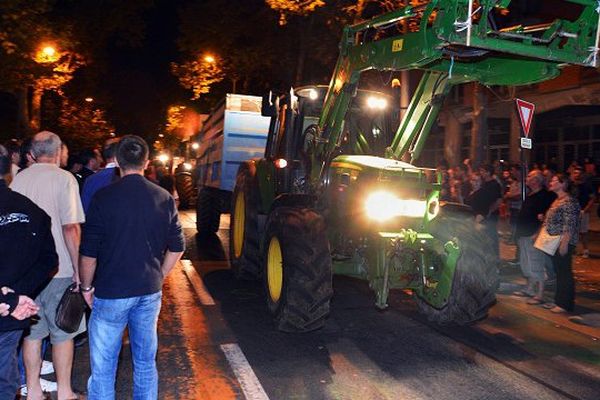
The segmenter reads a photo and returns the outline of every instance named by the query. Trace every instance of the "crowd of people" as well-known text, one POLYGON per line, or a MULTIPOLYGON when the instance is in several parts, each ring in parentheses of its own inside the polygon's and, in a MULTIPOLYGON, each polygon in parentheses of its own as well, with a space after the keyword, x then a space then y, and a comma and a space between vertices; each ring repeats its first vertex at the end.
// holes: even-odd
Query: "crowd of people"
POLYGON ((116 371, 124 330, 128 329, 134 364, 134 399, 156 399, 158 395, 158 376, 156 367, 157 337, 156 327, 161 304, 163 280, 183 254, 184 240, 175 202, 171 193, 143 176, 149 164, 149 148, 142 138, 131 135, 107 141, 101 149, 84 150, 76 157, 68 157, 68 148, 55 133, 44 131, 21 143, 12 142, 0 147, 0 317, 0 399, 13 399, 21 385, 21 395, 33 400, 50 398, 49 392, 56 391, 58 400, 86 398, 72 389, 71 380, 75 338, 88 330, 91 371, 87 389, 89 399, 114 399, 116 371), (84 317, 75 332, 66 332, 56 325, 57 307, 63 295, 74 282, 91 310, 88 326, 84 317), (43 364, 47 342, 51 345, 52 363, 43 364), (43 372, 55 372, 56 382, 40 379, 43 372))
MULTIPOLYGON (((124 329, 128 327, 134 363, 134 399, 156 399, 158 387, 156 363, 157 341, 156 326, 161 303, 161 289, 164 278, 182 255, 184 242, 173 193, 173 179, 158 166, 149 164, 149 148, 144 140, 132 135, 109 140, 99 149, 84 150, 76 156, 69 156, 67 147, 55 133, 44 131, 21 143, 12 141, 0 147, 0 328, 0 398, 12 399, 21 384, 21 394, 32 400, 47 398, 47 392, 56 390, 59 400, 84 398, 70 386, 75 338, 87 330, 89 334, 91 374, 87 388, 89 399, 114 399, 116 371, 124 329), (72 283, 76 283, 91 311, 88 325, 85 317, 74 332, 64 332, 55 323, 56 309, 62 295, 72 283), (48 343, 51 347, 53 365, 43 361, 48 343), (57 383, 40 378, 44 372, 55 372, 57 383)), ((596 193, 590 179, 597 174, 592 163, 571 164, 565 173, 559 173, 550 165, 534 165, 525 177, 526 192, 523 200, 521 165, 480 165, 475 168, 466 159, 463 164, 450 168, 442 162, 438 170, 442 178, 441 200, 466 204, 474 211, 476 222, 482 224, 499 259, 499 221, 505 217, 511 227, 508 240, 517 245, 519 266, 528 284, 513 294, 527 298, 527 304, 544 306, 554 313, 573 312, 575 297, 572 261, 579 240, 582 245, 581 257, 589 257, 588 228, 596 193), (540 231, 558 239, 557 249, 548 254, 537 245, 540 231), (550 301, 543 296, 548 284, 555 284, 555 297, 550 301)))
POLYGON ((523 290, 515 291, 514 295, 528 298, 527 304, 540 305, 555 313, 573 312, 575 301, 575 287, 572 269, 572 259, 580 242, 582 250, 579 256, 589 259, 589 224, 599 188, 593 187, 593 180, 596 176, 596 166, 587 158, 582 165, 573 161, 564 173, 557 172, 555 164, 543 165, 534 164, 526 175, 524 201, 522 186, 522 170, 520 165, 482 165, 474 169, 468 159, 461 165, 450 168, 444 162, 437 168, 442 177, 441 200, 460 203, 471 206, 478 222, 484 225, 495 252, 499 255, 499 219, 505 217, 510 227, 507 241, 517 246, 517 260, 527 284, 523 290), (555 252, 545 253, 536 242, 543 229, 559 243, 555 252), (544 290, 549 285, 555 286, 554 300, 544 298, 544 290))

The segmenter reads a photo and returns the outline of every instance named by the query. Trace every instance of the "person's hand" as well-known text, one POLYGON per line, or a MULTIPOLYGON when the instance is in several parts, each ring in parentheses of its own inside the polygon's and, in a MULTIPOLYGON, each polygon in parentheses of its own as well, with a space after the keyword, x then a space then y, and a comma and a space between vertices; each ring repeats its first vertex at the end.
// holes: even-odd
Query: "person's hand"
POLYGON ((18 304, 10 315, 14 318, 18 320, 22 320, 30 317, 36 314, 39 310, 39 306, 30 298, 26 296, 22 295, 19 296, 19 300, 18 304))
POLYGON ((565 256, 567 254, 568 250, 568 242, 561 242, 558 249, 559 253, 561 256, 565 256))
POLYGON ((537 219, 541 222, 545 221, 544 220, 544 214, 541 214, 541 213, 537 215, 537 219))
POLYGON ((0 315, 1 317, 5 317, 9 315, 9 305, 5 303, 0 303, 0 315))
POLYGON ((92 309, 93 301, 94 297, 94 293, 95 289, 93 287, 91 290, 86 292, 82 292, 83 297, 89 308, 92 309))
POLYGON ((10 288, 5 286, 0 289, 0 291, 1 291, 3 295, 7 295, 9 293, 15 293, 13 292, 15 291, 10 288))

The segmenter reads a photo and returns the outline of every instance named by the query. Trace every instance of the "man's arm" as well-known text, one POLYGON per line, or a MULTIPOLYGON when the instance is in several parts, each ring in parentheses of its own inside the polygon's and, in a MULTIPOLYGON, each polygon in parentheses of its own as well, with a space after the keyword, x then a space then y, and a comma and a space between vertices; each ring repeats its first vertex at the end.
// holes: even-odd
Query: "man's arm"
POLYGON ((90 308, 92 307, 94 292, 92 285, 97 265, 97 259, 92 257, 81 255, 79 262, 79 270, 83 297, 90 308), (88 289, 90 290, 83 290, 88 289))
POLYGON ((81 229, 80 224, 77 223, 73 224, 62 225, 63 234, 68 252, 73 265, 74 274, 73 275, 73 280, 76 284, 80 282, 79 273, 79 250, 81 239, 81 229))
POLYGON ((172 252, 167 250, 163 262, 161 266, 161 270, 164 276, 166 277, 170 272, 174 266, 179 260, 183 254, 183 251, 179 252, 172 252))

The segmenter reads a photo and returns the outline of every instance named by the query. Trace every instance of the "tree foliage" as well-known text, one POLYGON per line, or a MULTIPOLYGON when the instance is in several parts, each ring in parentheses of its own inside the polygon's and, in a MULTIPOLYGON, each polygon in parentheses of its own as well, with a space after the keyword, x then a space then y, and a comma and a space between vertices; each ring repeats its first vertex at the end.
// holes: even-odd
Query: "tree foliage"
POLYGON ((325 6, 325 2, 321 0, 265 0, 268 6, 274 10, 278 11, 280 14, 280 18, 279 22, 281 26, 287 24, 287 16, 290 14, 300 15, 305 16, 315 11, 317 8, 325 6))
POLYGON ((59 118, 59 133, 62 139, 67 142, 72 150, 76 151, 87 148, 94 147, 111 137, 111 132, 114 132, 114 128, 107 120, 104 112, 87 103, 83 104, 63 97, 61 110, 61 114, 59 118))
POLYGON ((195 100, 199 99, 201 95, 209 92, 212 85, 224 79, 224 72, 215 59, 212 61, 207 61, 206 56, 202 58, 185 62, 181 64, 175 63, 171 64, 173 74, 178 78, 181 85, 185 88, 191 90, 193 94, 192 99, 195 100))

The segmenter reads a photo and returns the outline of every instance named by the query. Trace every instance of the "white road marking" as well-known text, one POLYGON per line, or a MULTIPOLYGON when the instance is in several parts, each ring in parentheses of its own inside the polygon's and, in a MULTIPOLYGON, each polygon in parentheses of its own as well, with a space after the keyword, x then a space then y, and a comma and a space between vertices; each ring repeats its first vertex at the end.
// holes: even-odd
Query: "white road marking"
POLYGON ((232 368, 235 375, 245 396, 246 400, 267 400, 269 399, 267 395, 239 346, 236 344, 233 343, 229 344, 222 344, 220 347, 232 368))
POLYGON ((185 274, 192 285, 199 299, 203 305, 207 306, 211 306, 215 305, 215 301, 207 290, 202 280, 196 271, 192 264, 190 260, 181 260, 182 268, 185 274))

